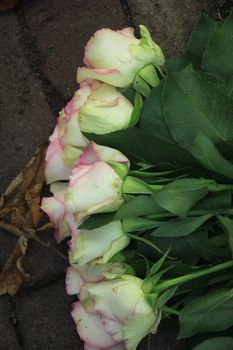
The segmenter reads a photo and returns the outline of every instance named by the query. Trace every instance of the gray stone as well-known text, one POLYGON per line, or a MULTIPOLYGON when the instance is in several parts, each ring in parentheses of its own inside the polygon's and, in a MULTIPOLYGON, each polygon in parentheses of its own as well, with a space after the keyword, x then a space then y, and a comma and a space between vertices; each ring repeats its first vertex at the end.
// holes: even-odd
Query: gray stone
POLYGON ((46 1, 25 1, 25 16, 30 29, 44 59, 43 64, 44 71, 49 79, 66 100, 71 98, 77 88, 76 77, 77 67, 82 65, 84 47, 86 43, 96 30, 106 27, 110 27, 114 29, 120 29, 128 25, 119 0, 107 0, 86 2, 81 0, 48 0, 46 1))
POLYGON ((0 192, 4 190, 9 183, 22 169, 32 157, 38 145, 46 141, 54 123, 50 108, 42 91, 41 83, 35 79, 28 66, 21 43, 21 38, 20 29, 17 17, 12 13, 0 14, 0 40, 1 44, 0 77, 0 155, 0 192))
POLYGON ((3 350, 19 350, 20 348, 15 332, 13 325, 13 320, 11 312, 11 307, 9 303, 8 298, 5 296, 1 296, 0 299, 0 349, 3 350))
MULTIPOLYGON (((152 336, 150 340, 151 350, 171 350, 169 349, 176 350, 184 350, 183 343, 183 342, 176 340, 176 338, 178 334, 178 326, 176 321, 175 321, 173 317, 172 319, 166 319, 163 321, 161 323, 156 334, 152 336)), ((147 350, 148 348, 148 338, 145 338, 140 345, 139 344, 138 350, 147 350)))
POLYGON ((34 292, 24 298, 16 298, 16 317, 19 331, 22 336, 24 350, 62 350, 66 349, 73 350, 83 350, 83 346, 80 341, 76 331, 75 326, 70 315, 71 307, 71 298, 68 298, 65 291, 64 280, 58 283, 34 292))
POLYGON ((38 236, 39 240, 37 241, 33 239, 29 241, 27 251, 25 257, 24 262, 25 271, 30 274, 31 277, 30 280, 22 285, 21 290, 24 289, 28 290, 28 289, 46 285, 58 279, 64 279, 65 272, 68 266, 68 261, 67 254, 68 246, 66 240, 58 245, 53 238, 53 234, 52 230, 42 233, 38 236))
POLYGON ((156 42, 161 46, 166 57, 175 57, 180 55, 184 49, 188 38, 197 20, 200 15, 201 11, 205 11, 216 17, 217 15, 217 11, 214 2, 211 0, 196 1, 190 0, 143 0, 128 0, 129 7, 133 16, 134 21, 136 25, 143 24, 147 26, 156 42))
POLYGON ((2 229, 0 229, 0 270, 4 265, 7 259, 8 258, 17 242, 18 238, 2 229))

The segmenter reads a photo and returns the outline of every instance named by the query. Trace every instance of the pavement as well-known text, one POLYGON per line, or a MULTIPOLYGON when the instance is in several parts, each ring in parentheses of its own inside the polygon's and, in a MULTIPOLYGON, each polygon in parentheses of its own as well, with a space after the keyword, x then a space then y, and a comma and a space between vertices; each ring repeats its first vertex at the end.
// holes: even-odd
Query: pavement
MULTIPOLYGON (((128 26, 138 27, 141 23, 147 26, 167 57, 175 57, 182 53, 190 33, 202 10, 204 10, 216 19, 227 15, 233 6, 233 0, 204 0, 200 1, 186 0, 88 0, 23 0, 11 11, 0 15, 0 151, 0 192, 4 191, 8 185, 32 157, 38 145, 46 142, 55 124, 58 112, 72 96, 78 87, 75 80, 77 67, 82 65, 83 50, 86 42, 97 29, 104 27, 119 29, 128 26)), ((67 263, 67 243, 55 244, 52 231, 46 231, 41 238, 44 244, 30 240, 25 260, 25 269, 31 276, 31 280, 23 284, 14 297, 4 296, 0 297, 0 350, 64 350, 82 350, 83 346, 77 334, 70 315, 72 299, 65 294, 64 279, 67 263)), ((192 343, 176 341, 177 325, 172 319, 161 325, 158 334, 153 337, 153 350, 191 350, 192 343)), ((0 230, 0 269, 2 268, 16 241, 15 237, 5 231, 0 230)), ((145 341, 139 349, 146 349, 145 341)))

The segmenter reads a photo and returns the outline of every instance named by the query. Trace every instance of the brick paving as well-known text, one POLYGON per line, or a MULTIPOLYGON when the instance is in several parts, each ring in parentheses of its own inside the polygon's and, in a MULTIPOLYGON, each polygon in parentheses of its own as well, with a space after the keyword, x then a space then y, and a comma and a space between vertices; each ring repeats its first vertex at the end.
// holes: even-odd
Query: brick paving
MULTIPOLYGON (((81 65, 84 45, 93 32, 102 27, 110 27, 115 29, 142 23, 148 26, 154 38, 161 46, 168 57, 179 55, 182 51, 193 26, 202 10, 206 11, 216 19, 220 13, 224 17, 233 5, 232 1, 216 0, 193 1, 189 0, 99 0, 24 0, 12 11, 0 15, 0 50, 1 54, 0 65, 0 165, 0 192, 4 191, 7 185, 27 163, 34 153, 38 144, 46 141, 55 123, 55 118, 60 108, 70 99, 77 87, 75 79, 77 66, 81 65)), ((31 280, 22 286, 15 297, 0 296, 0 350, 37 350, 81 350, 82 346, 70 316, 70 307, 72 300, 65 295, 64 284, 64 275, 67 265, 66 253, 68 248, 66 242, 57 246, 52 237, 52 232, 47 232, 40 236, 42 243, 30 240, 25 260, 25 268, 32 276, 31 280)), ((153 349, 162 350, 190 350, 190 345, 176 341, 177 328, 173 321, 163 324, 158 335, 153 338, 153 349)), ((0 234, 0 269, 3 265, 16 240, 12 235, 2 230, 0 234)), ((146 349, 145 341, 139 350, 146 349)))

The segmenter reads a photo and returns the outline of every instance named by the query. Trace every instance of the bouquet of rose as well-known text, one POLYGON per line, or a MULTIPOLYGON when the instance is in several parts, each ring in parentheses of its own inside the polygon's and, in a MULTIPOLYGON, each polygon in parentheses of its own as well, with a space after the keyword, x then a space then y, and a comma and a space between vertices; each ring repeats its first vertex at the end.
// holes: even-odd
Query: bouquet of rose
MULTIPOLYGON (((79 300, 73 304, 72 316, 86 350, 135 350, 140 342, 146 335, 156 332, 161 320, 171 315, 179 316, 180 329, 179 338, 185 338, 204 332, 219 332, 233 327, 233 213, 232 202, 233 180, 233 58, 233 15, 218 23, 203 14, 189 39, 187 48, 182 58, 165 61, 163 53, 144 26, 140 26, 141 39, 136 39, 132 27, 117 31, 103 29, 96 32, 85 47, 84 66, 78 69, 77 79, 81 86, 73 98, 61 112, 47 151, 45 174, 53 196, 42 199, 42 209, 48 214, 56 229, 55 236, 58 242, 69 236, 69 266, 66 278, 67 294, 78 295, 79 300)), ((233 336, 221 335, 211 337, 195 347, 195 350, 214 349, 233 349, 233 336)))

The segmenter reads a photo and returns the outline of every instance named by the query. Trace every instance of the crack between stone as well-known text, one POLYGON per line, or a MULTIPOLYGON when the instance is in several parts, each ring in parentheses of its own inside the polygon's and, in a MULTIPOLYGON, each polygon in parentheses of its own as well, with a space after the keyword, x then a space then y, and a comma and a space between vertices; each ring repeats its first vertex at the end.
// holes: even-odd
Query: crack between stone
POLYGON ((233 0, 227 0, 223 1, 218 1, 217 8, 218 14, 219 12, 220 17, 224 19, 225 18, 229 15, 232 10, 233 4, 233 0))
MULTIPOLYGON (((50 280, 44 281, 39 281, 33 285, 31 286, 26 286, 21 289, 17 292, 17 297, 26 297, 35 292, 42 290, 55 284, 61 281, 64 281, 65 277, 65 273, 64 272, 53 275, 48 279, 50 280)), ((65 285, 65 282, 64 283, 65 285)))
POLYGON ((42 86, 43 92, 46 97, 49 104, 52 110, 54 117, 57 118, 58 113, 67 102, 64 98, 54 86, 46 75, 43 68, 44 62, 44 58, 39 48, 32 35, 24 13, 24 5, 21 0, 17 6, 16 6, 14 11, 18 19, 21 32, 22 42, 26 59, 27 59, 29 67, 31 70, 35 78, 40 81, 42 86))
POLYGON ((20 330, 18 322, 16 315, 15 308, 16 310, 16 303, 13 297, 9 297, 10 311, 10 320, 14 330, 16 338, 18 342, 19 348, 23 350, 24 348, 24 342, 23 335, 20 330))
POLYGON ((136 33, 137 35, 138 33, 137 27, 134 21, 134 19, 129 6, 127 0, 120 0, 121 6, 124 13, 126 17, 127 21, 127 23, 135 29, 136 33))

